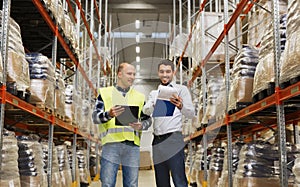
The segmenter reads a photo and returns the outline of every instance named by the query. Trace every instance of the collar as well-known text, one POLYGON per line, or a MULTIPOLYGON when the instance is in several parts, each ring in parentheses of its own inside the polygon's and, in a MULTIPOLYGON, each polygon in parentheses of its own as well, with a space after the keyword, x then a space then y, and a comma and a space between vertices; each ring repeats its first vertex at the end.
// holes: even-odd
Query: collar
MULTIPOLYGON (((172 81, 167 85, 165 86, 171 87, 175 87, 175 85, 176 83, 172 81)), ((160 84, 160 85, 164 86, 161 84, 160 84)))
POLYGON ((119 91, 125 93, 127 93, 130 89, 130 87, 124 89, 120 87, 117 85, 115 85, 115 88, 119 91))

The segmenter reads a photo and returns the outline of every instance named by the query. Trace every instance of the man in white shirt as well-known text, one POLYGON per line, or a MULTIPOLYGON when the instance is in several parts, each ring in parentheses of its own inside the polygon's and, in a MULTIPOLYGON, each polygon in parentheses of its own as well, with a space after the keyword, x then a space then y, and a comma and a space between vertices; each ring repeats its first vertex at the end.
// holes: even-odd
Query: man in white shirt
MULTIPOLYGON (((174 74, 174 65, 172 61, 165 59, 160 62, 158 66, 158 73, 161 83, 160 87, 162 86, 166 86, 174 88, 178 94, 170 95, 169 101, 176 106, 173 115, 169 116, 153 117, 154 133, 154 137, 152 145, 153 147, 153 157, 155 173, 156 183, 157 187, 170 187, 170 171, 174 183, 176 187, 188 187, 185 171, 184 158, 184 150, 185 144, 183 140, 182 129, 182 115, 188 118, 194 118, 195 113, 190 92, 186 86, 176 84, 175 82, 172 82, 174 74)), ((153 90, 150 94, 143 110, 144 114, 151 115, 153 112, 159 90, 153 90)))

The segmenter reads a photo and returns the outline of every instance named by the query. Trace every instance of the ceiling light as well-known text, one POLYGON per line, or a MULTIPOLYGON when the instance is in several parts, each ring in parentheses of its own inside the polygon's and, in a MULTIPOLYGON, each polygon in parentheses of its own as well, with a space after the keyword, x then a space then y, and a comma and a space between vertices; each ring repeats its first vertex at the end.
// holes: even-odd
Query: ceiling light
POLYGON ((140 22, 141 21, 137 20, 135 22, 135 28, 138 29, 140 28, 140 22))
POLYGON ((138 33, 136 36, 136 43, 139 43, 140 41, 140 35, 138 33))
POLYGON ((136 46, 136 53, 139 54, 140 52, 140 47, 138 46, 136 46))
POLYGON ((140 56, 136 56, 136 62, 140 62, 140 56))

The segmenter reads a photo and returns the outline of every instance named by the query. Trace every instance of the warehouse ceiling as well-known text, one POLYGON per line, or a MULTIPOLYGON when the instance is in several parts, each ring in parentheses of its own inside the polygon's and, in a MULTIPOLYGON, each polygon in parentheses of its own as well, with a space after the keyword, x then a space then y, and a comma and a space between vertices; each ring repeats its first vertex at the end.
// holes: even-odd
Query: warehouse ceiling
MULTIPOLYGON (((102 0, 102 23, 105 24, 105 20, 108 24, 107 27, 111 30, 110 34, 111 38, 108 42, 110 46, 117 63, 126 61, 135 65, 141 64, 138 68, 139 72, 138 78, 145 79, 157 79, 157 64, 161 58, 166 57, 169 50, 168 47, 171 27, 170 22, 173 18, 173 0, 108 0, 108 11, 107 22, 105 19, 105 0, 102 0), (140 23, 140 27, 136 28, 135 23, 138 19, 140 23), (140 53, 135 52, 137 45, 140 49, 140 53), (138 55, 140 58, 140 63, 136 62, 138 55), (138 43, 136 40, 136 34, 140 39, 138 43)), ((26 52, 40 52, 51 58, 52 56, 52 46, 53 34, 32 2, 32 0, 11 0, 11 16, 20 26, 23 44, 26 52)), ((57 59, 69 57, 58 43, 57 59)), ((182 9, 183 17, 183 28, 186 24, 187 2, 183 1, 182 9)), ((82 7, 86 7, 85 2, 90 8, 90 0, 81 0, 82 7)), ((102 45, 104 45, 104 25, 102 25, 102 45)), ((193 0, 191 6, 197 10, 198 4, 198 0, 195 5, 193 0)), ((95 14, 95 27, 94 31, 96 32, 98 26, 95 14)), ((178 1, 176 1, 177 13, 176 15, 178 23, 178 1)), ((71 1, 74 9, 76 5, 75 1, 71 1)), ((182 32, 187 32, 184 28, 182 32)), ((89 22, 89 14, 87 19, 89 22)))

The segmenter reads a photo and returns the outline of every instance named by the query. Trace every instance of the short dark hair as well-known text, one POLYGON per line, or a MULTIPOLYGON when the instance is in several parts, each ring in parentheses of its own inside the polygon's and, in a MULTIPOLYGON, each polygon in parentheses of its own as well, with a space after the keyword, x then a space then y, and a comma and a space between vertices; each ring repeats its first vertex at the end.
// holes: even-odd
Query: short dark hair
POLYGON ((123 62, 120 64, 119 65, 117 69, 117 73, 121 72, 124 68, 126 64, 130 64, 127 62, 123 62))
POLYGON ((163 61, 162 59, 158 65, 158 71, 161 65, 163 65, 167 66, 171 66, 172 71, 174 71, 174 64, 171 60, 167 59, 163 59, 163 61))

